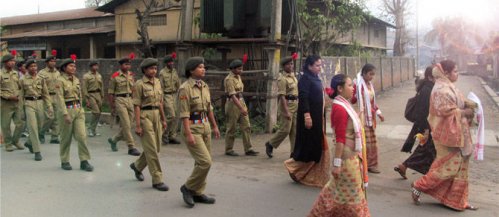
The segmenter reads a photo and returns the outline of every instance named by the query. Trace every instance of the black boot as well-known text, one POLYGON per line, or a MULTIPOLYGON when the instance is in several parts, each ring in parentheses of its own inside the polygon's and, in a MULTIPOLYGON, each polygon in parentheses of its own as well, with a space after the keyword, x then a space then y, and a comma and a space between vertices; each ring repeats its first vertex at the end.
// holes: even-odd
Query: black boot
POLYGON ((41 153, 39 152, 35 152, 37 153, 33 153, 35 154, 34 159, 36 161, 41 161, 43 159, 41 153))
POLYGON ((266 153, 269 158, 272 158, 273 156, 273 147, 268 141, 265 145, 266 149, 266 153))
POLYGON ((160 191, 168 191, 169 189, 169 187, 165 184, 162 182, 161 183, 155 184, 152 185, 152 187, 160 191))
POLYGON ((62 163, 61 164, 61 168, 64 170, 72 170, 72 167, 69 162, 64 162, 62 163))
POLYGON ((180 189, 182 193, 184 202, 188 205, 187 206, 191 208, 194 207, 195 203, 194 202, 193 195, 191 191, 184 186, 186 185, 182 185, 182 187, 180 189))
POLYGON ((182 143, 175 138, 170 138, 169 140, 169 144, 180 144, 182 143))
POLYGON ((212 198, 207 196, 203 194, 201 195, 197 195, 193 196, 193 198, 194 202, 198 203, 213 204, 214 204, 216 200, 214 199, 216 198, 212 198))
POLYGON ((33 150, 32 145, 31 145, 26 142, 25 142, 24 146, 29 149, 30 153, 34 153, 33 150))
POLYGON ((136 167, 134 163, 132 163, 131 162, 130 167, 134 172, 135 176, 138 181, 144 181, 144 177, 141 171, 139 171, 136 167))
POLYGON ((85 161, 81 161, 80 168, 82 170, 89 172, 93 171, 94 167, 93 166, 89 164, 87 160, 83 160, 85 161))

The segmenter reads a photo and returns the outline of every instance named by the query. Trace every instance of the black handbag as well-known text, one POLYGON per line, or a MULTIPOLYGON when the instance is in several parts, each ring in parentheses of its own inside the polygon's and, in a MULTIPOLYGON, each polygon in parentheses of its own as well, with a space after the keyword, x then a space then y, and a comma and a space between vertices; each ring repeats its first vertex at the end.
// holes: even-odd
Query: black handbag
POLYGON ((415 122, 416 118, 416 103, 417 95, 413 97, 408 99, 406 106, 404 115, 407 120, 413 123, 415 122))

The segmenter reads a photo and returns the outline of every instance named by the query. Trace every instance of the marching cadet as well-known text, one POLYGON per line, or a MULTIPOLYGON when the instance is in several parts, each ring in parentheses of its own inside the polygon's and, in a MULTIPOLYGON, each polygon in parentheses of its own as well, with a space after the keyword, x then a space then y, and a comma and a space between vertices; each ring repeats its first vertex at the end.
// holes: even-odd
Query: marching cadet
POLYGON ((182 123, 182 135, 188 149, 195 162, 192 173, 185 183, 180 189, 183 195, 183 200, 189 207, 193 207, 197 203, 202 203, 211 204, 215 203, 215 199, 207 196, 203 193, 205 189, 207 176, 212 163, 211 152, 211 136, 212 130, 217 139, 221 136, 216 123, 211 102, 209 87, 202 79, 205 75, 204 59, 201 57, 192 57, 187 60, 185 70, 185 75, 188 80, 183 83, 179 90, 179 112, 182 123))
POLYGON ((240 156, 233 149, 237 124, 239 124, 240 131, 241 131, 245 154, 249 156, 255 156, 259 154, 252 149, 251 138, 250 139, 251 129, 247 108, 242 93, 244 90, 244 85, 241 79, 241 74, 243 70, 243 62, 239 58, 230 63, 229 67, 231 71, 224 81, 225 90, 228 100, 225 105, 226 123, 227 131, 226 129, 225 144, 225 154, 229 156, 240 156))
POLYGON ((131 130, 131 125, 133 118, 133 111, 132 94, 134 87, 134 80, 133 73, 129 71, 131 67, 131 61, 135 56, 132 52, 129 57, 123 58, 119 60, 120 67, 120 71, 113 74, 109 82, 108 92, 110 105, 111 107, 113 116, 116 115, 119 117, 120 127, 119 133, 112 138, 108 138, 108 142, 110 143, 112 151, 118 151, 117 143, 122 140, 126 141, 128 148, 128 154, 134 156, 139 156, 140 152, 135 147, 135 142, 131 130))
POLYGON ((146 167, 148 167, 152 180, 152 187, 160 191, 168 191, 169 187, 163 182, 161 166, 159 160, 162 133, 166 128, 167 125, 163 108, 163 91, 159 79, 156 77, 158 61, 152 58, 147 58, 142 61, 140 68, 144 75, 142 79, 138 80, 135 84, 135 89, 133 93, 133 101, 135 116, 135 124, 136 122, 135 132, 141 139, 143 151, 138 159, 134 163, 130 164, 130 168, 134 171, 136 179, 143 182, 144 178, 141 171, 146 167))
POLYGON ((40 147, 39 132, 42 128, 45 117, 45 108, 48 114, 53 115, 52 103, 45 80, 38 75, 37 76, 38 70, 36 60, 30 58, 26 63, 26 67, 28 72, 20 81, 21 90, 20 93, 20 103, 24 108, 26 121, 29 134, 29 137, 25 145, 34 156, 35 161, 42 161, 42 156, 40 152, 40 147))
POLYGON ((102 105, 104 96, 104 89, 102 77, 98 70, 100 65, 95 61, 90 61, 89 66, 90 70, 83 77, 82 90, 84 98, 86 101, 86 107, 90 109, 92 114, 91 118, 89 122, 88 131, 88 137, 100 136, 100 134, 96 132, 96 129, 100 118, 102 105))
MULTIPOLYGON (((48 87, 48 89, 51 99, 52 106, 54 110, 54 114, 60 113, 56 104, 57 100, 56 93, 56 82, 60 76, 60 72, 56 68, 57 50, 52 50, 50 55, 45 59, 46 67, 39 72, 37 75, 44 79, 48 87)), ((55 144, 60 143, 59 136, 60 128, 58 125, 59 121, 57 119, 57 115, 50 115, 46 112, 46 118, 44 122, 44 126, 40 132, 40 140, 43 144, 45 140, 45 134, 50 128, 51 132, 51 138, 50 143, 55 144)))
POLYGON ((22 60, 16 63, 17 68, 19 77, 19 79, 22 79, 27 73, 27 71, 26 62, 22 60))
POLYGON ((85 113, 81 105, 82 95, 80 82, 76 75, 76 55, 72 54, 70 59, 63 60, 60 66, 60 69, 63 73, 56 82, 56 91, 58 99, 56 104, 59 108, 58 119, 60 126, 66 126, 61 128, 61 141, 60 146, 61 168, 65 170, 71 170, 72 168, 69 162, 70 154, 70 149, 72 137, 74 137, 78 145, 78 151, 80 162, 80 169, 89 172, 93 171, 94 167, 89 164, 90 154, 88 150, 86 142, 85 113))
POLYGON ((20 150, 25 149, 18 143, 24 128, 21 118, 22 112, 19 103, 19 92, 20 88, 19 83, 19 77, 18 73, 14 68, 16 63, 15 58, 17 52, 12 49, 11 54, 7 54, 2 57, 1 62, 3 66, 0 71, 0 110, 1 108, 0 114, 1 118, 0 123, 1 129, 4 139, 5 150, 9 152, 13 151, 15 147, 20 150), (14 121, 15 129, 13 133, 11 131, 11 121, 14 121))
POLYGON ((298 88, 297 86, 298 82, 293 71, 294 67, 293 60, 297 58, 296 53, 291 57, 286 57, 281 61, 281 65, 283 68, 283 72, 278 80, 278 84, 279 106, 278 110, 279 124, 280 127, 276 134, 265 144, 266 149, 266 153, 269 158, 273 158, 273 149, 278 147, 289 134, 289 138, 291 146, 291 153, 293 152, 296 133, 296 114, 298 106, 298 88))
MULTIPOLYGON (((20 80, 27 74, 27 70, 24 59, 16 63, 17 68, 19 77, 19 81, 20 80)), ((25 120, 21 120, 24 127, 22 134, 21 132, 21 137, 28 137, 28 131, 27 126, 25 120)), ((22 117, 21 119, 23 119, 22 117)))
POLYGON ((176 53, 172 53, 172 54, 165 57, 163 61, 165 66, 160 72, 159 77, 164 94, 164 101, 163 99, 165 113, 168 127, 166 131, 163 134, 163 144, 181 144, 176 138, 177 132, 177 118, 176 114, 177 106, 177 92, 181 84, 177 72, 174 67, 174 60, 176 56, 176 53))

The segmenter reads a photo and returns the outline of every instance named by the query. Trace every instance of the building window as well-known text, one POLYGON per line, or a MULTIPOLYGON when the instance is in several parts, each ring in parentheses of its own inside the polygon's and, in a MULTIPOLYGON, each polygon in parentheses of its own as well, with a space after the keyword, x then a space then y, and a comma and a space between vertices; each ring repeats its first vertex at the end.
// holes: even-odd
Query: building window
POLYGON ((377 38, 379 37, 380 30, 375 30, 374 33, 374 37, 377 38))
POLYGON ((149 25, 147 26, 163 26, 167 25, 167 19, 166 14, 162 15, 150 15, 148 18, 149 25))

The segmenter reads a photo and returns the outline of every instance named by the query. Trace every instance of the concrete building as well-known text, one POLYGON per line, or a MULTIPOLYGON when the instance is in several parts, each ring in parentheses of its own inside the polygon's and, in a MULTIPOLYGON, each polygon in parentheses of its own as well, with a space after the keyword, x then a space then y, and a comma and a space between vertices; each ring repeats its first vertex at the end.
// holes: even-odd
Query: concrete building
MULTIPOLYGON (((137 32, 138 28, 138 22, 135 10, 144 11, 145 6, 143 1, 114 0, 96 9, 105 13, 110 13, 114 14, 114 21, 116 32, 114 39, 116 58, 127 56, 131 52, 137 52, 142 46, 139 36, 137 32)), ((155 8, 149 19, 148 33, 154 47, 153 52, 154 56, 163 56, 175 50, 175 45, 178 38, 177 36, 179 27, 180 11, 180 4, 176 3, 170 4, 170 1, 166 0, 160 2, 157 8, 155 8)), ((199 14, 199 5, 197 5, 195 11, 199 14)), ((200 32, 197 27, 194 31, 200 32)))
POLYGON ((53 49, 58 51, 58 58, 67 58, 71 54, 75 54, 80 58, 115 58, 114 39, 115 26, 113 14, 96 11, 95 8, 79 9, 37 14, 0 18, 0 24, 3 29, 1 37, 1 41, 7 43, 6 47, 10 50, 16 50, 25 58, 35 53, 40 58, 45 58, 53 49))

